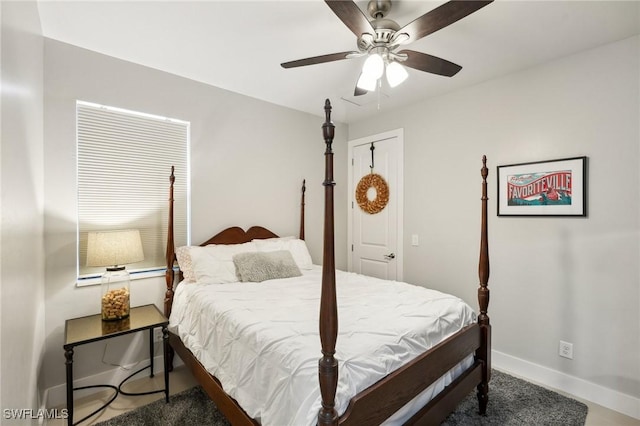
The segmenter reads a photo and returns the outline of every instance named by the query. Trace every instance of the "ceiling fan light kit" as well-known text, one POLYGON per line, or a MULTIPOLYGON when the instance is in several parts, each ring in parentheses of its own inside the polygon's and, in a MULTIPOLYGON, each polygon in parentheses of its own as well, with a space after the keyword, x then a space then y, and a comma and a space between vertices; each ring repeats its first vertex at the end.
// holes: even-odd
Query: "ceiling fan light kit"
MULTIPOLYGON (((375 91, 379 81, 383 73, 386 74, 387 81, 390 87, 393 88, 405 81, 408 77, 408 73, 404 67, 399 63, 395 61, 386 61, 386 67, 384 62, 381 66, 377 61, 376 64, 376 68, 368 67, 366 61, 357 83, 356 87, 368 92, 375 91)), ((368 60, 377 57, 377 55, 373 55, 366 59, 368 60)))
POLYGON ((369 20, 352 0, 324 0, 337 16, 353 33, 357 38, 358 51, 344 52, 318 56, 282 63, 283 69, 367 56, 357 83, 354 95, 358 96, 374 90, 384 72, 390 87, 396 87, 408 78, 406 67, 447 77, 455 75, 462 67, 446 60, 420 52, 409 50, 399 50, 402 45, 414 42, 455 22, 491 3, 494 0, 455 0, 445 3, 426 13, 403 27, 401 27, 394 21, 384 17, 391 9, 391 0, 369 0, 367 11, 373 19, 369 20))

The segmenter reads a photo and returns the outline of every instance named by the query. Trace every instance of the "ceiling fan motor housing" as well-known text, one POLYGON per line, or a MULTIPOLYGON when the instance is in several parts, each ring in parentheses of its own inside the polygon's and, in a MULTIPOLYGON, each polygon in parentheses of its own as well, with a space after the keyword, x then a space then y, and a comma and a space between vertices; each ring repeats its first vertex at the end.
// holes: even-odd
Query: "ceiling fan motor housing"
POLYGON ((367 9, 371 17, 375 19, 382 18, 388 13, 391 8, 391 0, 370 0, 368 4, 367 9))
POLYGON ((389 47, 390 42, 392 41, 393 37, 400 28, 396 22, 389 19, 377 19, 371 22, 371 23, 375 31, 375 35, 363 34, 358 40, 358 48, 362 51, 367 51, 374 47, 385 46, 389 47))

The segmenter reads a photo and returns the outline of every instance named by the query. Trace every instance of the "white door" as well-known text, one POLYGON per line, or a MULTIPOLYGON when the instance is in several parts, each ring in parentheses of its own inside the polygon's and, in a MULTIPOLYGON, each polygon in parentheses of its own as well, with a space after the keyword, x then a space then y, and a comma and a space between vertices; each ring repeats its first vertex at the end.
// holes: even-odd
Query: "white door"
MULTIPOLYGON (((403 178, 403 131, 399 130, 363 138, 349 142, 349 189, 351 206, 349 218, 349 270, 355 272, 388 280, 402 280, 402 234, 403 178), (377 213, 369 213, 361 208, 356 199, 356 189, 362 178, 370 174, 373 162, 373 173, 380 175, 384 180, 389 190, 389 200, 385 207, 377 213)), ((371 202, 369 206, 375 206, 378 195, 373 187, 367 191, 367 199, 371 202)))

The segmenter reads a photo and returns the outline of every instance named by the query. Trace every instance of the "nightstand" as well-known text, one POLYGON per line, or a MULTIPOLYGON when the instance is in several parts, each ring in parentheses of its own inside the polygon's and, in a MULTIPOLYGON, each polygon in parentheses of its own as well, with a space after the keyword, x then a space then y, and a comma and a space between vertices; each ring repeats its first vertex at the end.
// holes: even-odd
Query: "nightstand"
POLYGON ((108 406, 120 393, 126 395, 143 395, 164 392, 166 402, 169 402, 169 379, 168 352, 169 348, 167 328, 169 321, 158 309, 154 304, 131 308, 129 317, 121 320, 113 321, 103 321, 100 314, 66 320, 65 326, 65 339, 63 347, 65 351, 68 421, 69 426, 80 423, 108 406), (112 385, 96 385, 73 388, 73 363, 74 347, 81 345, 131 333, 139 332, 149 330, 150 349, 149 347, 150 365, 136 371, 123 380, 117 387, 112 385), (147 392, 135 393, 126 392, 121 389, 125 382, 136 374, 148 368, 150 369, 150 378, 154 373, 153 329, 161 326, 163 335, 164 389, 155 390, 147 392), (114 389, 114 395, 108 400, 106 404, 77 422, 73 423, 73 390, 100 387, 114 389))

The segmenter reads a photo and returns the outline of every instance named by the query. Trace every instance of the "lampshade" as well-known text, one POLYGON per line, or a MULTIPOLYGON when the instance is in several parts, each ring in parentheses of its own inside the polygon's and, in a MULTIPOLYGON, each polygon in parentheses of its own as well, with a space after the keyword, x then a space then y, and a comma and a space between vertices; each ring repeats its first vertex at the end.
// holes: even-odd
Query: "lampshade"
POLYGON ((379 79, 382 75, 384 71, 384 61, 381 55, 377 53, 373 53, 368 56, 364 63, 362 71, 362 75, 366 75, 371 78, 375 80, 379 79))
POLYGON ((87 266, 114 266, 128 264, 138 262, 144 260, 144 258, 139 230, 120 230, 118 231, 101 231, 88 233, 87 260, 87 266))
POLYGON ((399 63, 394 61, 388 64, 386 68, 386 74, 387 80, 391 88, 395 87, 405 81, 408 76, 406 69, 399 63))

